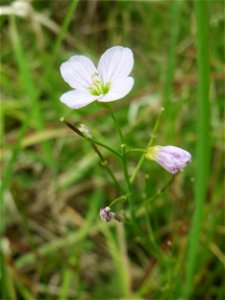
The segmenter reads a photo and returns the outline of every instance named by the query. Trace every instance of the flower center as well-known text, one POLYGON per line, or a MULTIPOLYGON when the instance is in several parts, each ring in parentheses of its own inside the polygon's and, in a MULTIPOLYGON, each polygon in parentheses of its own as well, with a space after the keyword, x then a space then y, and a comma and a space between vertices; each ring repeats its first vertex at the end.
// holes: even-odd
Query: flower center
POLYGON ((111 84, 110 82, 106 83, 103 83, 100 78, 97 72, 92 75, 93 81, 92 85, 88 88, 90 91, 92 95, 97 96, 103 95, 107 94, 111 86, 111 84))

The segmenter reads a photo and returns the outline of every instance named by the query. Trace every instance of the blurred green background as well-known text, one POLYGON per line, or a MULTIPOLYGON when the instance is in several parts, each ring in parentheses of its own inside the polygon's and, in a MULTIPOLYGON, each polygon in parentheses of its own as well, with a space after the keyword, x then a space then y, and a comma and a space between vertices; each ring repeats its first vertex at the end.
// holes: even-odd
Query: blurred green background
MULTIPOLYGON (((224 271, 225 261, 224 248, 223 140, 224 102, 224 1, 57 1, 1 1, 1 111, 1 234, 1 299, 94 299, 98 300, 121 299, 224 299, 224 271), (73 124, 85 123, 95 138, 120 150, 120 143, 107 110, 94 103, 79 110, 71 110, 59 102, 59 96, 69 89, 59 73, 60 64, 74 54, 88 55, 96 64, 103 51, 115 45, 130 47, 134 51, 135 63, 132 75, 135 79, 134 89, 126 98, 113 103, 112 107, 120 123, 129 147, 145 149, 161 108, 165 108, 160 121, 155 143, 161 145, 176 145, 192 153, 193 161, 164 191, 143 206, 144 200, 150 198, 171 179, 171 175, 153 162, 145 161, 134 183, 135 202, 140 211, 136 216, 136 228, 129 219, 122 223, 103 223, 99 217, 99 210, 121 195, 107 174, 89 144, 84 142, 60 121, 61 116, 73 124)), ((100 149, 116 176, 124 185, 120 162, 107 151, 100 149)), ((129 175, 133 172, 141 153, 133 153, 128 156, 129 175)), ((128 204, 116 205, 114 210, 125 216, 129 210, 128 204)))

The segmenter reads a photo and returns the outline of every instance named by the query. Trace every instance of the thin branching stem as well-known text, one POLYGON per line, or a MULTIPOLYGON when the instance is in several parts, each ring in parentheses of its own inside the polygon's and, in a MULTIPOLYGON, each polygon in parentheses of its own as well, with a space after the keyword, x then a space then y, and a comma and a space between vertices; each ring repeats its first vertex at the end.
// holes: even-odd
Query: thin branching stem
POLYGON ((75 126, 68 122, 63 119, 65 118, 62 118, 61 121, 62 121, 70 128, 83 138, 89 142, 89 143, 98 145, 108 150, 120 158, 122 157, 120 153, 119 153, 110 147, 96 140, 91 138, 92 137, 87 136, 77 128, 75 126))
POLYGON ((126 153, 137 152, 146 153, 146 149, 134 148, 130 149, 128 149, 127 148, 126 153))
POLYGON ((122 158, 121 154, 116 151, 110 147, 98 141, 97 141, 94 139, 87 137, 86 139, 92 143, 96 144, 108 150, 120 158, 122 158))
POLYGON ((105 159, 100 151, 96 145, 93 140, 85 136, 77 127, 70 123, 64 120, 64 118, 61 118, 61 121, 65 124, 72 130, 87 141, 89 142, 93 149, 99 157, 101 164, 102 167, 104 167, 117 187, 118 189, 123 191, 123 189, 122 187, 109 167, 108 164, 107 160, 105 159))
POLYGON ((165 185, 155 192, 152 196, 141 203, 141 206, 147 205, 157 198, 158 197, 169 187, 170 187, 179 173, 174 175, 165 183, 165 185))
POLYGON ((111 105, 107 105, 107 107, 109 110, 111 114, 112 119, 119 135, 120 136, 121 146, 122 152, 121 150, 122 158, 121 157, 122 162, 124 175, 125 182, 126 181, 128 197, 129 202, 130 206, 130 210, 132 219, 134 220, 134 205, 132 189, 131 183, 129 178, 127 161, 126 150, 126 146, 124 137, 119 124, 115 116, 113 111, 110 106, 111 105))
POLYGON ((128 199, 128 194, 126 194, 121 196, 117 198, 116 198, 110 203, 109 207, 111 207, 117 203, 120 202, 127 201, 128 199))
MULTIPOLYGON (((164 110, 164 108, 161 108, 161 112, 159 114, 154 126, 153 131, 150 137, 150 139, 148 143, 146 148, 150 147, 153 143, 155 139, 156 134, 159 126, 159 124, 161 117, 162 113, 164 110)), ((129 183, 133 183, 143 162, 145 157, 145 151, 141 156, 135 169, 129 181, 131 182, 129 183)))

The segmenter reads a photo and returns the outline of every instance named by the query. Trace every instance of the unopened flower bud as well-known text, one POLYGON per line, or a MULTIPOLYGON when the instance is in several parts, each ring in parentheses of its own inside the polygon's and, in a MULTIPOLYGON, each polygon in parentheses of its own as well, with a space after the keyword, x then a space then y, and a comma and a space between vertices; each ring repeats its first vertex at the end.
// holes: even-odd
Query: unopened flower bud
POLYGON ((191 154, 185 150, 182 149, 174 146, 156 146, 152 147, 149 147, 145 156, 147 160, 154 160, 170 173, 175 174, 180 170, 187 166, 186 165, 186 164, 191 161, 191 154))
POLYGON ((113 212, 112 212, 110 207, 104 207, 106 208, 101 208, 100 211, 100 213, 99 213, 102 220, 106 222, 110 222, 112 218, 113 219, 114 219, 118 221, 119 222, 120 222, 123 220, 113 212))
POLYGON ((80 124, 79 129, 83 134, 89 138, 93 138, 92 137, 91 133, 88 127, 84 124, 80 124))

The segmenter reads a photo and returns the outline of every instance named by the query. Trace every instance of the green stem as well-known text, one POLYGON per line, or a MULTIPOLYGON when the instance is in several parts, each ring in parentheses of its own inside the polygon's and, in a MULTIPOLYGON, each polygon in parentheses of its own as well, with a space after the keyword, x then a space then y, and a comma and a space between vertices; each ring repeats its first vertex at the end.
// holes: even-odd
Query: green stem
POLYGON ((106 145, 91 138, 87 137, 86 136, 86 140, 90 142, 91 143, 97 144, 98 145, 108 150, 120 158, 122 158, 121 154, 116 151, 110 147, 106 145))
POLYGON ((87 136, 80 130, 76 127, 70 123, 64 120, 63 116, 60 120, 62 122, 63 122, 71 129, 87 141, 92 144, 96 144, 108 150, 120 158, 122 157, 119 153, 110 147, 102 143, 97 141, 97 140, 92 139, 91 137, 87 136))
POLYGON ((122 157, 121 157, 123 168, 124 176, 125 182, 126 180, 127 190, 128 198, 130 206, 130 210, 132 219, 134 220, 134 204, 132 195, 132 187, 129 178, 127 162, 126 151, 126 145, 124 142, 124 137, 119 124, 115 116, 113 111, 110 106, 110 105, 105 106, 108 108, 111 114, 111 116, 115 126, 120 137, 122 153, 122 157))
POLYGON ((128 194, 129 194, 128 198, 130 205, 130 210, 132 219, 134 220, 134 208, 132 196, 132 187, 129 178, 127 162, 126 153, 126 145, 124 144, 121 145, 122 149, 122 159, 124 174, 125 179, 127 186, 128 194))
POLYGON ((64 120, 64 118, 62 118, 59 120, 68 126, 68 127, 76 133, 87 141, 89 142, 93 149, 99 157, 102 167, 104 167, 117 187, 119 189, 123 191, 124 191, 122 186, 120 184, 111 170, 108 166, 107 164, 108 164, 107 160, 105 160, 105 159, 101 153, 98 148, 95 144, 91 139, 86 137, 79 129, 70 123, 64 120))
POLYGON ((120 137, 121 143, 122 146, 124 143, 124 139, 123 134, 120 127, 119 123, 118 123, 113 111, 110 105, 106 105, 107 109, 110 111, 111 115, 112 118, 115 126, 120 137))
POLYGON ((195 13, 197 29, 196 37, 197 49, 198 74, 199 80, 198 88, 199 86, 198 105, 197 130, 196 164, 195 197, 195 210, 190 231, 186 264, 186 279, 182 293, 183 299, 189 299, 190 297, 193 286, 193 277, 196 269, 196 265, 199 248, 199 243, 201 231, 201 226, 203 218, 204 203, 206 199, 207 188, 209 176, 210 148, 210 113, 209 90, 210 85, 209 80, 210 76, 209 63, 209 49, 208 26, 208 9, 206 1, 195 0, 195 13))
POLYGON ((148 205, 150 203, 158 197, 172 184, 179 173, 174 175, 173 175, 167 183, 166 181, 166 183, 163 187, 158 190, 149 198, 145 200, 139 205, 140 207, 148 205))
POLYGON ((126 153, 135 152, 139 152, 146 153, 146 149, 133 148, 131 149, 126 150, 126 153))
MULTIPOLYGON (((155 139, 156 134, 158 129, 160 120, 162 113, 164 110, 164 108, 161 108, 161 112, 160 112, 158 117, 155 123, 152 134, 151 133, 150 139, 148 143, 146 148, 150 147, 153 143, 155 139)), ((136 167, 134 172, 131 177, 129 181, 131 182, 129 183, 133 183, 143 162, 145 157, 145 151, 141 156, 136 167)))
POLYGON ((111 207, 117 203, 118 202, 127 201, 128 199, 127 195, 128 197, 127 193, 126 195, 123 195, 115 199, 110 203, 109 207, 111 207))
POLYGON ((101 165, 105 168, 108 173, 119 190, 124 191, 123 187, 122 187, 111 170, 108 166, 107 164, 109 163, 105 160, 103 161, 101 161, 101 165))

